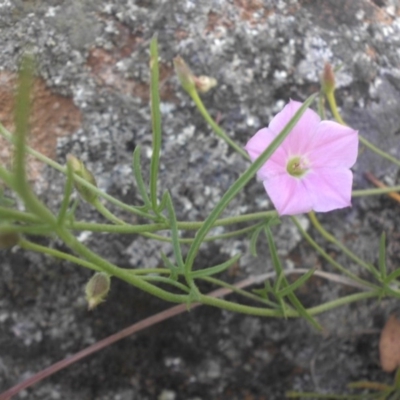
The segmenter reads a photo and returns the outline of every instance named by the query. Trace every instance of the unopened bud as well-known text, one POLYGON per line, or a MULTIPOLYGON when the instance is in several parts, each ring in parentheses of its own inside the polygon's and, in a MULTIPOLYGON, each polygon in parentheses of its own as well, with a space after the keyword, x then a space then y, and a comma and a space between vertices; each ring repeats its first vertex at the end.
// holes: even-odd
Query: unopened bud
POLYGON ((86 299, 88 303, 88 309, 91 310, 104 301, 110 289, 110 276, 103 272, 96 272, 91 278, 86 285, 85 289, 86 299))
POLYGON ((217 80, 214 78, 207 76, 201 76, 193 78, 195 79, 195 85, 198 91, 202 93, 206 93, 217 85, 217 80))
MULTIPOLYGON (((67 162, 73 171, 73 172, 86 181, 97 187, 96 181, 92 173, 85 167, 84 163, 71 154, 67 154, 67 162)), ((90 189, 76 181, 74 183, 76 189, 85 201, 89 203, 93 203, 97 198, 97 194, 90 189)))
POLYGON ((178 56, 176 57, 175 57, 173 61, 176 73, 181 84, 184 90, 188 92, 192 91, 195 87, 195 78, 192 72, 188 66, 182 58, 182 57, 178 56))
POLYGON ((19 233, 15 232, 7 232, 5 229, 4 231, 0 231, 0 249, 6 249, 11 248, 16 245, 17 245, 20 239, 19 233))
POLYGON ((324 66, 324 69, 321 78, 321 83, 323 92, 326 93, 333 92, 335 89, 335 77, 333 69, 331 64, 327 62, 326 62, 324 66))

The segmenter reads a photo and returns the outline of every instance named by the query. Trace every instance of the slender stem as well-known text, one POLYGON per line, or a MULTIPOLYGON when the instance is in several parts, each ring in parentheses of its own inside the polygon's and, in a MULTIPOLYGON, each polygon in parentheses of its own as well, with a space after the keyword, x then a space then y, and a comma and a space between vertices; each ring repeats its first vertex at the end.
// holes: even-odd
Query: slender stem
POLYGON ((369 287, 373 289, 377 289, 377 286, 373 284, 358 277, 358 276, 351 272, 336 261, 325 252, 311 237, 302 227, 298 221, 296 217, 291 217, 294 223, 300 232, 303 236, 314 249, 321 255, 332 265, 337 269, 355 281, 360 283, 365 286, 369 287))
MULTIPOLYGON (((255 294, 251 293, 239 288, 234 285, 229 284, 222 280, 212 277, 202 277, 198 279, 200 279, 216 285, 221 287, 226 288, 232 291, 232 293, 235 293, 253 300, 259 302, 263 303, 271 307, 279 308, 277 304, 265 298, 263 298, 255 294)), ((274 272, 270 274, 271 278, 275 276, 275 272, 274 272)))
POLYGON ((20 239, 19 244, 20 247, 26 250, 34 251, 40 253, 46 254, 53 257, 68 261, 86 268, 93 270, 97 272, 101 272, 103 270, 95 264, 77 257, 54 249, 44 246, 39 245, 25 239, 20 239))
MULTIPOLYGON (((0 206, 0 216, 2 220, 12 220, 20 222, 29 223, 36 223, 40 222, 40 219, 36 216, 34 214, 20 211, 16 210, 6 207, 0 206)), ((1 176, 1 171, 0 173, 0 178, 1 176)))
POLYGON ((194 88, 188 92, 200 112, 204 118, 214 131, 218 137, 222 139, 238 153, 246 159, 250 161, 251 160, 249 156, 245 150, 234 142, 219 126, 210 116, 201 99, 198 94, 197 90, 194 88))
POLYGON ((345 254, 351 259, 365 269, 371 273, 376 277, 376 271, 374 271, 374 267, 365 262, 340 242, 332 235, 327 232, 320 223, 317 218, 314 212, 312 210, 308 215, 313 225, 324 238, 328 241, 334 244, 345 254))
POLYGON ((57 220, 57 224, 61 227, 64 223, 67 215, 68 207, 73 188, 73 172, 72 168, 68 163, 67 165, 67 179, 65 184, 63 200, 58 214, 57 220))
POLYGON ((146 275, 148 276, 143 277, 143 280, 151 282, 158 282, 168 284, 176 287, 186 293, 190 293, 190 289, 188 287, 181 283, 165 277, 159 276, 152 276, 146 275))
POLYGON ((396 185, 398 186, 387 187, 377 188, 372 189, 356 190, 352 191, 352 197, 358 197, 374 195, 378 195, 390 193, 395 192, 400 192, 400 185, 396 185))
MULTIPOLYGON (((383 151, 370 142, 365 138, 359 134, 359 139, 361 143, 372 151, 384 158, 399 166, 400 166, 400 160, 383 151)), ((334 91, 329 91, 325 93, 334 118, 341 124, 346 125, 339 112, 338 109, 334 93, 334 91)))
MULTIPOLYGON (((240 313, 257 316, 272 317, 283 317, 282 311, 243 305, 229 302, 225 300, 215 298, 205 295, 201 295, 200 300, 202 304, 213 306, 235 312, 240 313)), ((325 303, 318 306, 306 309, 307 313, 311 315, 316 315, 331 310, 331 309, 358 301, 376 297, 378 297, 380 292, 375 290, 376 291, 368 291, 345 296, 325 303)), ((286 316, 291 318, 299 316, 298 312, 293 309, 286 309, 286 316)))
MULTIPOLYGON (((263 222, 257 224, 230 232, 224 233, 219 235, 209 236, 205 237, 204 242, 208 242, 223 239, 230 238, 245 234, 250 232, 256 229, 264 224, 263 222)), ((164 242, 172 242, 172 239, 168 237, 155 234, 151 233, 142 233, 143 236, 164 242)), ((183 244, 191 244, 195 238, 179 238, 179 242, 183 244)))
MULTIPOLYGON (((103 232, 116 233, 131 234, 149 232, 153 232, 165 230, 169 230, 169 224, 167 223, 148 224, 136 225, 127 224, 123 225, 99 224, 95 223, 77 222, 72 222, 71 225, 67 225, 68 228, 75 230, 82 231, 103 232)), ((245 222, 256 220, 271 218, 277 215, 276 211, 267 211, 263 212, 260 212, 218 219, 214 223, 212 227, 226 226, 228 225, 245 222)), ((201 228, 204 222, 181 221, 183 222, 178 222, 178 230, 197 230, 201 228)))
MULTIPOLYGON (((380 188, 388 188, 385 184, 376 178, 373 174, 369 172, 365 172, 365 174, 364 174, 367 179, 376 186, 380 188)), ((396 193, 391 191, 391 192, 388 193, 388 196, 392 198, 398 202, 400 202, 400 194, 396 193)))
POLYGON ((373 144, 365 138, 363 136, 359 135, 359 139, 362 144, 366 147, 380 156, 397 165, 398 166, 400 166, 400 161, 395 157, 380 149, 373 144))
POLYGON ((114 223, 118 225, 126 225, 126 223, 122 220, 117 217, 106 208, 101 202, 98 198, 97 198, 92 205, 95 207, 98 212, 102 214, 105 218, 114 223))

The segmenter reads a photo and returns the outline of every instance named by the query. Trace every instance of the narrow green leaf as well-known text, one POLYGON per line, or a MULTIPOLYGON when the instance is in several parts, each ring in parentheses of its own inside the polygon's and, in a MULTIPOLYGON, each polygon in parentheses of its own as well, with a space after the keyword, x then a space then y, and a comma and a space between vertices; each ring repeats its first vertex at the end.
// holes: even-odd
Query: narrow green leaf
POLYGON ((400 268, 397 269, 391 273, 386 277, 385 282, 387 284, 396 279, 400 276, 400 268))
POLYGON ((172 264, 170 260, 168 259, 164 253, 161 253, 161 258, 163 261, 165 265, 165 267, 169 269, 171 273, 170 278, 176 281, 178 278, 179 268, 172 264))
POLYGON ((10 221, 18 221, 19 223, 23 222, 28 224, 29 223, 36 223, 41 222, 40 218, 32 214, 1 206, 0 207, 0 218, 1 220, 10 221))
POLYGON ((25 163, 25 150, 29 127, 29 122, 31 99, 31 92, 33 84, 33 58, 28 55, 24 55, 19 72, 18 86, 15 103, 15 136, 14 159, 15 184, 19 193, 25 193, 29 189, 26 176, 25 163))
MULTIPOLYGON (((285 319, 287 319, 287 309, 289 308, 284 299, 283 296, 278 295, 277 292, 273 286, 270 285, 272 284, 268 281, 266 281, 266 289, 267 287, 269 291, 277 301, 285 319)), ((284 276, 282 272, 280 275, 281 277, 284 276)))
POLYGON ((71 225, 74 223, 75 219, 75 213, 80 201, 80 199, 81 198, 77 197, 76 198, 73 202, 71 207, 69 209, 66 214, 66 221, 68 221, 71 225))
POLYGON ((139 192, 140 195, 147 209, 151 209, 152 205, 148 196, 147 189, 144 182, 142 173, 141 164, 141 147, 137 145, 133 153, 133 155, 132 168, 139 192))
POLYGON ((379 252, 379 259, 378 261, 382 280, 385 280, 387 276, 386 257, 386 237, 384 232, 383 232, 380 239, 379 252))
POLYGON ((254 230, 251 236, 250 243, 250 253, 255 257, 257 257, 257 250, 256 248, 258 239, 261 231, 262 231, 263 227, 264 226, 259 226, 258 228, 254 230))
POLYGON ((308 107, 314 100, 317 95, 316 93, 307 99, 280 133, 263 152, 235 182, 223 196, 204 222, 202 226, 197 233, 195 238, 189 250, 186 260, 186 267, 188 273, 192 268, 194 260, 203 241, 206 236, 219 216, 230 202, 252 178, 256 173, 265 163, 286 138, 299 120, 308 107))
POLYGON ((370 263, 366 263, 366 266, 367 264, 369 268, 369 272, 372 273, 372 274, 377 281, 380 282, 382 281, 381 273, 380 272, 374 265, 370 263))
POLYGON ((159 167, 159 163, 161 147, 161 116, 160 109, 159 86, 159 74, 158 53, 157 40, 156 36, 153 36, 150 46, 150 59, 151 81, 150 89, 151 103, 152 129, 153 135, 152 151, 150 177, 150 193, 151 203, 155 213, 157 209, 157 186, 159 167))
MULTIPOLYGON (((286 278, 276 249, 275 244, 273 240, 271 231, 269 227, 265 225, 264 231, 267 235, 267 238, 271 255, 272 262, 275 270, 276 275, 276 279, 272 288, 271 286, 271 291, 275 297, 278 301, 285 318, 287 318, 286 307, 285 300, 284 302, 283 296, 279 296, 278 291, 282 283, 285 288, 287 284, 286 278)), ((269 286, 271 284, 268 282, 269 286)))
POLYGON ((198 278, 202 278, 207 276, 211 276, 222 272, 230 267, 235 263, 236 263, 241 256, 241 254, 237 254, 232 258, 225 262, 216 266, 207 268, 201 270, 195 271, 192 272, 191 275, 193 279, 198 278))
POLYGON ((167 199, 168 193, 167 191, 163 193, 158 209, 158 213, 160 214, 160 217, 162 217, 161 212, 166 208, 167 204, 167 199))
POLYGON ((184 270, 184 264, 182 256, 181 249, 179 241, 179 234, 176 217, 171 198, 168 192, 166 198, 166 206, 168 211, 168 215, 170 224, 172 239, 173 248, 175 259, 177 263, 179 269, 184 270))
MULTIPOLYGON (((297 298, 293 292, 289 292, 287 296, 289 300, 295 308, 300 315, 311 323, 317 330, 322 330, 322 327, 318 323, 307 311, 301 303, 297 298)), ((278 277, 283 271, 277 252, 273 238, 272 232, 269 227, 265 227, 264 231, 266 235, 271 255, 272 261, 274 266, 278 277)), ((287 281, 286 276, 283 276, 282 281, 282 285, 289 286, 287 281)), ((278 300, 279 298, 278 293, 275 294, 278 295, 278 300)))
POLYGON ((2 187, 0 187, 0 207, 11 207, 15 205, 15 200, 14 200, 11 198, 9 198, 4 195, 4 191, 2 187))
POLYGON ((316 269, 317 268, 312 268, 314 269, 310 269, 307 273, 303 275, 293 283, 283 289, 279 290, 279 295, 283 296, 287 296, 289 293, 293 292, 303 285, 314 273, 316 269))
POLYGON ((400 389, 400 369, 399 367, 396 371, 396 372, 394 380, 394 386, 397 388, 395 389, 400 389))
POLYGON ((283 270, 281 270, 279 274, 278 273, 274 284, 273 287, 274 292, 278 295, 279 289, 280 291, 281 286, 286 287, 285 282, 285 274, 283 270))
POLYGON ((73 176, 73 171, 71 166, 70 163, 67 163, 67 177, 64 190, 64 195, 57 219, 57 224, 60 228, 64 223, 67 216, 68 205, 69 205, 71 195, 73 188, 74 181, 73 176))
POLYGON ((384 286, 386 287, 384 289, 386 294, 392 296, 396 298, 400 298, 400 292, 393 289, 388 286, 384 286))

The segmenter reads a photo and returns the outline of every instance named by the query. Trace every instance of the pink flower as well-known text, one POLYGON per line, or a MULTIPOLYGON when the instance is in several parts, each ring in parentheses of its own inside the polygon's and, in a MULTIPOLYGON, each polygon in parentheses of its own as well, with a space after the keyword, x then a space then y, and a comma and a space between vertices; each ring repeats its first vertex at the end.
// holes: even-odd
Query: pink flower
MULTIPOLYGON (((350 128, 331 121, 321 121, 318 115, 311 109, 307 109, 298 122, 280 146, 260 169, 257 173, 258 178, 262 180, 265 188, 275 207, 280 215, 292 215, 314 211, 325 212, 351 206, 352 173, 350 169, 356 161, 358 150, 358 132, 350 128)), ((253 161, 267 148, 276 136, 280 133, 302 104, 292 100, 271 121, 268 128, 261 129, 250 139, 245 148, 253 161)))

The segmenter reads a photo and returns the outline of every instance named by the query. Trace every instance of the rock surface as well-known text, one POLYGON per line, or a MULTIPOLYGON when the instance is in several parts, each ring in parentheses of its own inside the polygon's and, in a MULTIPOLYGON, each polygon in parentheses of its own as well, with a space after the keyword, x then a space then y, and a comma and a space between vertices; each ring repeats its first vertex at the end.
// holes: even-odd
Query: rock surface
MULTIPOLYGON (((26 48, 37 57, 38 79, 31 141, 38 149, 64 163, 66 154, 72 152, 86 162, 102 189, 132 204, 139 201, 130 170, 132 150, 140 144, 147 173, 151 148, 151 130, 149 105, 149 41, 156 32, 159 38, 163 139, 160 179, 163 188, 171 191, 179 220, 202 220, 248 164, 215 137, 175 78, 171 59, 179 53, 198 75, 208 75, 218 79, 218 86, 203 97, 207 108, 231 137, 242 145, 290 99, 303 100, 319 87, 319 75, 325 61, 343 67, 337 72, 338 102, 346 121, 382 149, 399 158, 400 96, 400 7, 396 0, 230 0, 58 0, 40 1, 4 0, 0 5, 0 120, 12 130, 10 96, 19 58, 26 48)), ((286 390, 345 392, 348 382, 367 379, 390 383, 391 377, 380 370, 378 351, 379 330, 396 303, 387 300, 358 303, 320 315, 319 320, 327 332, 321 336, 302 320, 265 320, 202 307, 153 327, 88 358, 19 395, 20 399, 129 400, 282 399, 286 390)), ((107 302, 89 314, 86 309, 83 287, 90 275, 88 271, 35 254, 17 250, 0 253, 0 391, 63 358, 123 328, 169 306, 115 280, 107 302)), ((376 263, 379 238, 383 230, 388 236, 388 269, 397 268, 400 260, 399 206, 385 197, 355 198, 353 208, 321 216, 326 228, 369 263, 376 263)), ((112 262, 124 267, 153 267, 159 265, 161 253, 172 249, 140 237, 93 235, 81 239, 112 262)), ((220 263, 239 250, 245 254, 235 279, 272 270, 265 242, 260 245, 258 258, 251 257, 247 238, 205 246, 200 257, 204 265, 220 263)), ((289 220, 283 219, 282 225, 276 228, 279 251, 288 266, 329 268, 294 231, 289 220)), ((389 184, 398 184, 398 167, 364 150, 354 168, 356 189, 370 186, 362 175, 368 170, 389 184)), ((42 199, 53 209, 59 204, 63 189, 62 181, 56 172, 31 164, 31 178, 42 199)), ((314 277, 299 295, 306 306, 312 306, 351 292, 344 286, 314 277)), ((270 206, 261 185, 255 181, 229 205, 229 215, 264 210, 270 206)), ((355 272, 361 272, 333 247, 320 240, 330 254, 355 272)), ((83 206, 78 213, 87 220, 99 219, 95 212, 83 206)), ((4 143, 0 142, 1 162, 7 160, 8 152, 4 143)))

